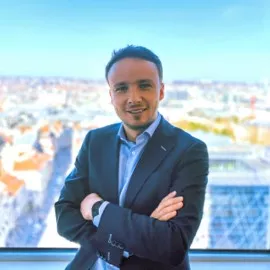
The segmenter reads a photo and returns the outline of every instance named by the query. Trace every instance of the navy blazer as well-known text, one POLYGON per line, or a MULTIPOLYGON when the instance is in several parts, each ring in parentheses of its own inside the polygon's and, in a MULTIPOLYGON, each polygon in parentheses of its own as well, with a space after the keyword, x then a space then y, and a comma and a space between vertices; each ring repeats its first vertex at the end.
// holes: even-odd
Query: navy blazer
POLYGON ((130 180, 123 208, 118 205, 118 166, 120 142, 117 133, 121 124, 115 124, 88 132, 76 159, 74 169, 67 177, 59 199, 55 204, 58 233, 70 241, 77 242, 81 246, 72 262, 65 268, 78 270, 91 269, 98 256, 111 263, 115 259, 121 262, 120 269, 144 269, 165 270, 172 269, 183 270, 190 269, 188 258, 188 251, 197 231, 201 221, 206 189, 209 164, 207 148, 205 143, 182 130, 173 126, 162 118, 160 123, 145 149, 130 180), (184 207, 178 211, 177 216, 166 222, 157 220, 150 217, 151 214, 165 196, 170 192, 175 190, 184 197, 184 207), (80 212, 80 203, 89 193, 97 193, 105 200, 110 202, 103 213, 98 229, 93 225, 92 221, 85 221, 80 212), (126 250, 134 255, 126 259, 122 260, 123 250, 126 250))

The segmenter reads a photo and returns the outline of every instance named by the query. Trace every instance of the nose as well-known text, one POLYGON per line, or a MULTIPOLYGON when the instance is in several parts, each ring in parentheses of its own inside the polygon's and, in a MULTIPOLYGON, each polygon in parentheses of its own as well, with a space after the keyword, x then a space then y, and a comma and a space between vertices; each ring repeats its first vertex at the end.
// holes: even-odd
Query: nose
POLYGON ((136 86, 132 86, 134 87, 130 87, 129 92, 128 103, 131 104, 136 104, 141 103, 142 99, 141 94, 139 90, 136 86))

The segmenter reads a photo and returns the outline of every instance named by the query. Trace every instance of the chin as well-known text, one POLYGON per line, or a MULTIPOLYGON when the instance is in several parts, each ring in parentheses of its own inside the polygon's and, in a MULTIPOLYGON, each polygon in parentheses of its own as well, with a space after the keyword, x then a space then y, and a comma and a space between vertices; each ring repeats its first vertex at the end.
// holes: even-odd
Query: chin
POLYGON ((126 122, 126 121, 124 122, 126 126, 133 130, 144 130, 146 129, 151 125, 153 121, 147 120, 149 121, 139 121, 129 122, 131 121, 126 122))

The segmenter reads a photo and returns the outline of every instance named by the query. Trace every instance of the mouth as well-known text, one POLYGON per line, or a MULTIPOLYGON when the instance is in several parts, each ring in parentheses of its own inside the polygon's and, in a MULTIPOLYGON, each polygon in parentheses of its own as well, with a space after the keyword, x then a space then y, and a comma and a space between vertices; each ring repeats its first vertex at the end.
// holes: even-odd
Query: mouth
POLYGON ((135 114, 133 115, 137 114, 140 114, 146 110, 146 108, 142 109, 136 109, 128 110, 127 112, 131 114, 135 114))

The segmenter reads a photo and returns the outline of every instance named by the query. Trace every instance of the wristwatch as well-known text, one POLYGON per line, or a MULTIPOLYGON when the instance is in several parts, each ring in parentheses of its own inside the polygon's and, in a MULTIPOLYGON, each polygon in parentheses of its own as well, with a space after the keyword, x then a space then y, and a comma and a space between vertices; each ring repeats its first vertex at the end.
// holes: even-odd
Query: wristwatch
POLYGON ((98 215, 99 213, 99 209, 101 205, 104 201, 105 200, 101 200, 99 201, 98 201, 95 203, 94 204, 92 207, 92 216, 94 220, 94 217, 98 215))

